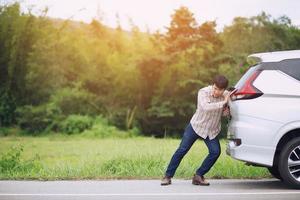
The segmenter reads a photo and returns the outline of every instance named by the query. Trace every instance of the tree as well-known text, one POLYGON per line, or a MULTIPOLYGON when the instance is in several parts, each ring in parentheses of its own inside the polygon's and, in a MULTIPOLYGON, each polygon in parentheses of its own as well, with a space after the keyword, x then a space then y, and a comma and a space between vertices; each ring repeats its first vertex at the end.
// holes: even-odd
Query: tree
POLYGON ((24 86, 26 85, 25 77, 27 72, 27 60, 28 56, 31 51, 36 35, 33 28, 35 21, 35 17, 31 15, 21 15, 20 6, 18 3, 13 3, 15 4, 2 6, 0 8, 0 77, 0 92, 1 90, 0 99, 1 103, 0 115, 5 116, 5 119, 1 117, 2 124, 8 125, 15 120, 13 118, 16 106, 23 104, 26 93, 24 86))
POLYGON ((172 53, 185 50, 195 44, 199 39, 198 29, 198 25, 193 15, 189 10, 187 7, 181 7, 175 11, 175 13, 171 16, 171 20, 170 27, 166 28, 168 29, 165 37, 166 41, 167 48, 166 49, 168 53, 172 53))

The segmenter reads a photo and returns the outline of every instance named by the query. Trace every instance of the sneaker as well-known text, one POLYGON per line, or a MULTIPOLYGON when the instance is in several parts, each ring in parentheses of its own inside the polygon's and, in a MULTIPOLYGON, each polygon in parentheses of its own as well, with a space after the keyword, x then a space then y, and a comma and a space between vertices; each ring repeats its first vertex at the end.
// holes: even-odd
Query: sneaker
POLYGON ((163 186, 172 184, 171 183, 171 177, 166 176, 162 178, 164 179, 161 180, 161 185, 163 186))

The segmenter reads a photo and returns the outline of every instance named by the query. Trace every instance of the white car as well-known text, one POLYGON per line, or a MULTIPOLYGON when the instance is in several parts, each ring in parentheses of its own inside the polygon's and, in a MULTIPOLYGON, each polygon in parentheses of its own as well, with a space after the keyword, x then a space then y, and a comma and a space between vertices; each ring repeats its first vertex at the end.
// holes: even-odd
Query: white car
POLYGON ((290 51, 282 51, 252 54, 248 58, 256 61, 256 64, 249 68, 248 70, 235 86, 237 90, 231 97, 229 104, 232 118, 229 123, 228 130, 228 136, 229 142, 226 149, 227 154, 236 159, 246 162, 251 165, 267 167, 273 176, 282 180, 294 188, 300 188, 300 50, 294 50, 290 51))

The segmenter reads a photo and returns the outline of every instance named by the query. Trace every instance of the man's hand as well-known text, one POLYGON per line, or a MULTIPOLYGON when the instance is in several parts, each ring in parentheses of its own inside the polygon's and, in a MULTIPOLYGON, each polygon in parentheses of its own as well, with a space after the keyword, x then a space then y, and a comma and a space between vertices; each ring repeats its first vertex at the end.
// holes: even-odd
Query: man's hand
POLYGON ((231 95, 237 91, 237 89, 235 89, 231 91, 226 93, 224 96, 225 96, 225 100, 226 104, 227 104, 229 100, 231 95))
POLYGON ((227 105, 224 109, 223 107, 223 116, 227 116, 226 117, 230 116, 230 110, 228 106, 227 105))
POLYGON ((229 92, 224 95, 225 99, 224 100, 226 104, 227 104, 230 98, 231 92, 229 92))

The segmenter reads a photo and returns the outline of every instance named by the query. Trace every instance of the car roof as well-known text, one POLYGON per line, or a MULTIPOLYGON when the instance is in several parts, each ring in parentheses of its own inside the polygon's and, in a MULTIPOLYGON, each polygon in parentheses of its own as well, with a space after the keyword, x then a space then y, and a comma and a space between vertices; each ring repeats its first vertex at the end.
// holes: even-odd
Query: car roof
POLYGON ((249 55, 247 59, 253 62, 253 61, 257 63, 264 62, 279 62, 283 60, 290 59, 300 58, 300 50, 290 50, 288 51, 279 51, 271 52, 257 53, 249 55))

